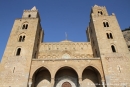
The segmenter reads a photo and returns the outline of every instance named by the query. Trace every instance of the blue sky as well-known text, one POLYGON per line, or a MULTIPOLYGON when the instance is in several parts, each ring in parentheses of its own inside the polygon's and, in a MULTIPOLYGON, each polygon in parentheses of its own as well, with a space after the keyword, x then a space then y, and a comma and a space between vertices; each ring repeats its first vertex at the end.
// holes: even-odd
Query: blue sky
POLYGON ((15 19, 17 18, 21 18, 23 13, 23 10, 31 9, 34 6, 36 6, 39 11, 41 19, 41 23, 42 27, 44 30, 45 34, 44 38, 44 42, 58 42, 64 40, 65 40, 65 32, 67 32, 68 38, 70 40, 76 42, 86 42, 87 40, 86 34, 85 32, 89 22, 90 18, 90 13, 91 7, 95 5, 96 4, 100 6, 106 6, 107 10, 109 14, 114 13, 115 13, 118 21, 121 28, 122 29, 126 28, 130 26, 130 0, 0 0, 0 10, 1 8, 0 15, 0 30, 1 28, 0 37, 0 59, 1 59, 8 40, 9 35, 13 25, 15 19))

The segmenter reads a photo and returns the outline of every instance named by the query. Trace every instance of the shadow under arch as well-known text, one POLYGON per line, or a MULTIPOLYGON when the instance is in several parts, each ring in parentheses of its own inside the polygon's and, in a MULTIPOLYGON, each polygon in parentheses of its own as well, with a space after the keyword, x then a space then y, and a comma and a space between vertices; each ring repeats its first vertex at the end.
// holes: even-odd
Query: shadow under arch
POLYGON ((46 68, 45 67, 41 67, 37 69, 34 73, 32 77, 32 86, 30 87, 36 87, 47 86, 47 87, 51 86, 51 75, 50 71, 46 68))
POLYGON ((73 87, 77 87, 79 85, 78 80, 78 75, 76 71, 76 69, 75 71, 72 67, 68 66, 64 66, 60 68, 59 68, 56 73, 54 77, 55 77, 55 82, 54 87, 63 87, 61 86, 65 83, 71 84, 72 86, 73 87))
POLYGON ((82 86, 84 87, 88 86, 87 87, 89 86, 90 87, 102 87, 101 79, 102 81, 101 75, 97 69, 95 67, 91 66, 88 66, 83 70, 82 75, 82 86))

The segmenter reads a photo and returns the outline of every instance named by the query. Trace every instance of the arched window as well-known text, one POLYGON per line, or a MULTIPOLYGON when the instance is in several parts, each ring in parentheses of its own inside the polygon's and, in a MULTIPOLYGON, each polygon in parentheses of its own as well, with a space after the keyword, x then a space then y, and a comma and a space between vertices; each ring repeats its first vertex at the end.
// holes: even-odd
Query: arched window
POLYGON ((113 37, 112 33, 106 33, 108 39, 113 39, 113 37))
POLYGON ((20 56, 21 50, 21 48, 18 48, 16 54, 16 56, 20 56))
POLYGON ((22 37, 22 42, 24 42, 25 38, 25 36, 22 37))
POLYGON ((27 23, 25 29, 29 28, 28 27, 28 24, 27 23))
POLYGON ((22 29, 25 29, 25 23, 22 27, 22 29))
POLYGON ((23 41, 22 40, 22 36, 19 37, 19 42, 23 41))
POLYGON ((103 22, 103 26, 105 27, 109 27, 109 23, 107 22, 103 22))
POLYGON ((110 38, 113 39, 112 33, 110 33, 110 38))
POLYGON ((109 27, 108 21, 107 23, 106 21, 106 26, 109 27))
POLYGON ((22 26, 22 29, 27 29, 28 27, 28 23, 24 23, 22 26))
POLYGON ((102 11, 98 11, 98 15, 103 15, 103 12, 102 11))
POLYGON ((104 22, 103 21, 103 26, 106 27, 106 23, 104 22))
POLYGON ((25 40, 25 36, 20 36, 19 38, 19 42, 24 42, 25 40))
POLYGON ((115 46, 113 45, 111 45, 112 52, 116 52, 115 46))
POLYGON ((30 19, 31 15, 31 14, 29 14, 28 16, 30 19))
POLYGON ((106 33, 108 40, 109 38, 109 33, 106 33))

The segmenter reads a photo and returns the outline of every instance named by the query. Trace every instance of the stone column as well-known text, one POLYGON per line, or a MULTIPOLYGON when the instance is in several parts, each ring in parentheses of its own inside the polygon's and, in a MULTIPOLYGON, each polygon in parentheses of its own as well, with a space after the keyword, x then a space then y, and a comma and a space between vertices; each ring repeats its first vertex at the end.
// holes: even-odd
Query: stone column
POLYGON ((54 87, 54 82, 55 82, 53 77, 52 79, 51 77, 51 87, 54 87))
POLYGON ((102 86, 105 87, 105 80, 102 80, 102 86))
POLYGON ((29 87, 33 86, 32 85, 32 78, 29 78, 29 84, 28 82, 29 87))
POLYGON ((79 87, 82 87, 82 78, 79 78, 79 87))

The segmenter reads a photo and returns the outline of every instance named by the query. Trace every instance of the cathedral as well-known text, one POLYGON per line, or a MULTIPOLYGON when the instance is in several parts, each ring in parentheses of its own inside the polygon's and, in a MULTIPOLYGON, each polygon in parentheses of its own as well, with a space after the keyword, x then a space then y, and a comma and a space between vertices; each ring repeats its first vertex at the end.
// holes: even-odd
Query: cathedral
POLYGON ((58 42, 46 42, 42 41, 44 37, 44 31, 41 26, 40 21, 40 16, 38 11, 35 6, 29 10, 24 10, 22 18, 16 19, 13 26, 3 55, 2 60, 0 64, 0 87, 130 87, 130 51, 129 51, 121 30, 117 20, 115 14, 113 13, 109 15, 105 6, 94 5, 91 9, 89 25, 86 30, 87 37, 89 42, 75 42, 67 40, 62 41, 58 42))

